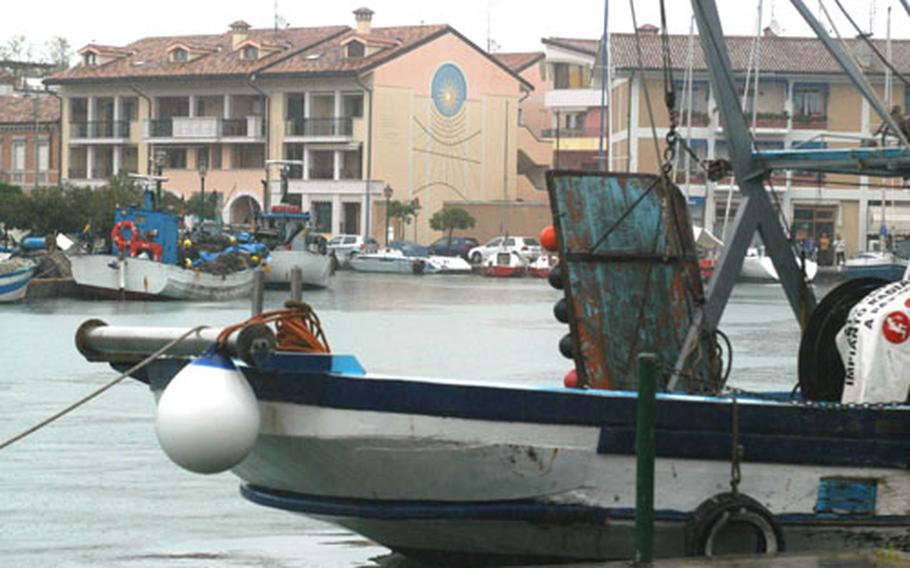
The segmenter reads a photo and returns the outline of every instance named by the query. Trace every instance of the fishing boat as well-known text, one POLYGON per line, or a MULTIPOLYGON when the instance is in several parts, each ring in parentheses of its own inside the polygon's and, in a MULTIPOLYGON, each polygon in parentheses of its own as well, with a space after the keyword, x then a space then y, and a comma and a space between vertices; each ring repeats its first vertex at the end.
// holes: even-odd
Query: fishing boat
POLYGON ((36 265, 32 262, 13 258, 13 259, 8 258, 4 260, 0 260, 0 303, 8 303, 22 300, 25 296, 27 291, 27 287, 35 272, 36 265))
POLYGON ((373 253, 365 253, 359 254, 350 259, 349 266, 354 270, 360 272, 410 274, 423 274, 426 264, 422 258, 406 256, 399 250, 386 248, 373 253))
POLYGON ((253 284, 252 257, 233 246, 230 250, 214 251, 199 251, 196 258, 186 257, 184 247, 178 247, 178 218, 171 213, 155 210, 152 206, 152 193, 147 191, 145 208, 129 208, 116 210, 110 254, 83 254, 78 252, 70 256, 72 275, 81 293, 89 297, 146 300, 150 299, 171 300, 220 301, 250 296, 253 284))
MULTIPOLYGON (((763 247, 750 247, 747 252, 743 262, 740 279, 745 281, 760 282, 776 282, 780 279, 771 257, 767 256, 763 247)), ((806 258, 805 263, 805 271, 806 279, 809 283, 814 280, 818 270, 817 262, 806 258)))
POLYGON ((900 257, 891 252, 868 251, 861 253, 845 262, 843 270, 844 276, 849 279, 866 278, 877 278, 892 282, 902 279, 908 268, 908 260, 900 257))
POLYGON ((270 249, 268 262, 269 268, 265 278, 266 285, 272 287, 290 287, 293 269, 300 269, 302 286, 309 288, 328 288, 334 272, 332 258, 328 253, 326 239, 310 229, 309 213, 301 213, 297 207, 290 211, 286 205, 273 207, 271 212, 257 214, 256 240, 267 243, 270 249))
POLYGON ((516 251, 512 250, 500 250, 500 251, 490 255, 483 261, 481 271, 484 276, 499 277, 517 277, 524 276, 528 270, 528 261, 516 251))
POLYGON ((543 254, 528 264, 527 271, 530 276, 541 278, 547 278, 551 272, 552 268, 558 265, 558 258, 556 255, 548 254, 543 254))
MULTIPOLYGON (((652 371, 659 375, 655 432, 642 431, 655 445, 653 508, 644 497, 645 514, 654 513, 654 554, 661 556, 794 552, 905 545, 910 523, 910 409, 903 396, 870 404, 841 403, 849 387, 845 371, 830 356, 855 304, 876 301, 880 281, 847 281, 817 305, 762 182, 774 168, 900 176, 910 174, 910 158, 902 148, 756 151, 739 105, 714 1, 692 0, 701 40, 730 145, 730 163, 745 198, 707 290, 702 285, 685 197, 666 175, 549 171, 547 182, 560 261, 548 281, 564 293, 553 312, 570 327, 558 346, 575 364, 564 386, 491 385, 480 377, 454 381, 369 374, 352 355, 333 354, 312 309, 299 305, 268 316, 284 329, 298 329, 299 336, 279 338, 257 318, 217 332, 120 328, 87 321, 77 332, 77 345, 88 360, 110 362, 120 370, 189 332, 169 355, 131 373, 150 386, 158 402, 156 432, 166 455, 184 468, 204 474, 230 470, 241 479, 241 495, 255 503, 334 522, 404 554, 437 562, 463 563, 626 559, 631 558, 638 472, 637 451, 639 389, 652 371), (755 231, 760 230, 794 316, 811 313, 800 346, 798 388, 785 394, 726 389, 730 347, 717 327, 755 231)), ((884 339, 896 344, 910 338, 904 314, 889 319, 884 339)), ((831 52, 850 62, 802 3, 793 1, 831 52)))

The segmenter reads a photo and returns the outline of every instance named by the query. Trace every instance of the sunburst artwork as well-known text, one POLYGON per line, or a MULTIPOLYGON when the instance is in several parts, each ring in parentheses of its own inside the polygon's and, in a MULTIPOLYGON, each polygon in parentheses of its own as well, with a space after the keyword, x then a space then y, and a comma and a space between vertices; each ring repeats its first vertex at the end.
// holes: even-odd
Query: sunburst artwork
POLYGON ((466 79, 460 68, 453 63, 444 63, 433 74, 430 86, 431 101, 425 118, 414 116, 414 121, 417 128, 414 138, 412 167, 415 181, 414 193, 418 194, 435 186, 445 188, 451 198, 451 192, 466 200, 480 182, 480 130, 469 131, 470 122, 466 103, 468 92, 466 79))

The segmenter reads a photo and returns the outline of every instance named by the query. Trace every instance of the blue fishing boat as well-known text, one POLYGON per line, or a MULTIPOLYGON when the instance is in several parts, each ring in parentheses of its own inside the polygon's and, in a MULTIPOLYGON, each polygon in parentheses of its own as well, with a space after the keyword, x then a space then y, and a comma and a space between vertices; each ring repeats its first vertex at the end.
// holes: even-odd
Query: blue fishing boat
POLYGON ((16 260, 8 260, 0 263, 0 303, 6 303, 19 301, 23 299, 27 292, 27 287, 35 272, 36 267, 34 263, 26 261, 20 262, 16 260))
MULTIPOLYGON (((547 181, 560 262, 549 275, 550 284, 565 292, 553 311, 570 329, 557 345, 574 363, 573 379, 562 386, 523 387, 492 384, 479 377, 456 381, 369 374, 352 355, 332 354, 318 319, 310 306, 295 304, 218 331, 146 330, 86 322, 77 333, 77 345, 88 360, 109 362, 121 371, 171 343, 174 351, 132 371, 133 377, 148 384, 158 401, 156 432, 164 452, 181 467, 199 473, 230 471, 241 479, 241 495, 254 503, 331 521, 404 554, 437 562, 569 561, 631 558, 635 510, 639 355, 653 353, 658 363, 654 474, 655 554, 664 557, 904 546, 910 526, 910 409, 904 396, 867 404, 841 404, 848 379, 843 364, 830 356, 853 306, 880 288, 877 280, 848 281, 816 304, 763 183, 775 168, 910 177, 910 151, 904 148, 757 151, 742 115, 714 0, 692 0, 729 147, 730 159, 709 164, 708 171, 723 177, 731 166, 743 196, 726 248, 704 288, 685 198, 667 175, 549 171, 547 181), (756 230, 761 234, 792 311, 807 323, 800 350, 798 389, 785 393, 744 392, 727 388, 731 347, 717 326, 756 230)), ((792 1, 844 68, 852 64, 800 0, 792 1)), ((910 316, 890 317, 887 340, 898 343, 910 338, 910 316)), ((668 164, 672 164, 676 124, 670 119, 668 164)))

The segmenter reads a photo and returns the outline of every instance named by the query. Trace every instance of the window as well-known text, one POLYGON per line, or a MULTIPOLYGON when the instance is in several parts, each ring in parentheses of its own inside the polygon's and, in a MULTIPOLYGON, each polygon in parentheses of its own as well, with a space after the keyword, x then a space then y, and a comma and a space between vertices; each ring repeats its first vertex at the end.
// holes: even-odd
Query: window
POLYGON ((197 170, 204 166, 207 170, 209 167, 209 149, 206 147, 202 147, 200 148, 196 148, 196 164, 197 170))
POLYGON ((353 94, 344 94, 342 98, 343 104, 343 116, 348 118, 363 117, 363 95, 360 93, 355 93, 353 94))
POLYGON ((286 118, 290 120, 297 119, 301 119, 304 117, 305 107, 305 95, 302 93, 287 93, 287 103, 286 118))
POLYGON ((591 84, 591 69, 580 65, 565 63, 553 63, 553 69, 554 89, 576 89, 589 88, 591 84))
MULTIPOLYGON (((285 147, 285 159, 290 160, 303 161, 304 157, 304 146, 301 144, 287 144, 285 147)), ((303 166, 300 164, 291 164, 289 171, 289 179, 303 179, 303 166)))
POLYGON ((362 151, 359 149, 355 151, 342 151, 342 166, 340 174, 341 179, 361 179, 362 151))
POLYGON ((48 180, 48 173, 50 166, 50 145, 48 140, 41 140, 38 145, 37 175, 38 177, 37 182, 40 184, 47 184, 48 180))
POLYGON ((352 41, 346 45, 347 53, 347 58, 360 58, 364 57, 365 53, 365 47, 363 43, 358 41, 352 41))
POLYGON ((97 53, 93 51, 88 51, 83 56, 83 61, 84 65, 89 66, 93 66, 97 65, 97 53))
POLYGON ((250 60, 255 60, 259 58, 259 49, 255 46, 249 45, 242 48, 241 54, 241 59, 250 60))
POLYGON ((231 167, 235 169, 259 169, 263 167, 265 163, 265 146, 262 144, 234 144, 231 167))
POLYGON ((314 231, 322 233, 328 233, 332 232, 332 203, 325 201, 313 201, 312 204, 314 224, 314 231))
POLYGON ((187 152, 185 148, 169 148, 166 150, 165 167, 171 169, 186 169, 187 165, 187 152))
POLYGON ((827 90, 824 85, 798 85, 794 87, 794 114, 799 115, 809 116, 816 115, 826 115, 826 104, 827 90))
POLYGON ((334 151, 324 150, 314 150, 310 152, 308 167, 309 165, 308 179, 320 179, 329 180, 334 179, 334 151))
POLYGON ((132 121, 137 120, 137 102, 135 97, 127 97, 122 99, 121 100, 121 120, 132 121))
POLYGON ((488 247, 496 247, 500 246, 503 240, 502 236, 492 239, 483 246, 488 247))
POLYGON ((12 170, 11 181, 14 183, 23 183, 25 180, 26 156, 26 145, 25 141, 14 141, 12 147, 12 170))
POLYGON ((188 61, 188 53, 185 49, 180 48, 172 50, 171 55, 172 61, 177 62, 184 62, 188 61))

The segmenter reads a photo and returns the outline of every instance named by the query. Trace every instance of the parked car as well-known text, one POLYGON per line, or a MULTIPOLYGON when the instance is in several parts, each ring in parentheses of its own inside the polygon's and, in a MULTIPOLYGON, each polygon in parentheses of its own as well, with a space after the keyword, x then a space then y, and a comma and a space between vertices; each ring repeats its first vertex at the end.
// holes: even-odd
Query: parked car
POLYGON ((403 240, 393 240, 389 242, 388 248, 401 251, 404 256, 413 257, 426 257, 430 256, 429 248, 411 241, 403 240))
POLYGON ((490 240, 484 244, 473 248, 468 253, 468 259, 475 264, 482 264, 489 256, 498 252, 515 252, 528 261, 532 262, 538 258, 542 252, 541 246, 538 240, 533 237, 527 237, 499 236, 490 240))
POLYGON ((480 245, 476 238, 468 237, 456 237, 441 237, 428 246, 432 255, 449 256, 460 256, 466 260, 468 259, 468 252, 474 247, 480 245))
POLYGON ((358 254, 376 252, 379 247, 378 241, 371 237, 365 238, 360 235, 355 235, 343 234, 332 237, 328 242, 328 253, 334 256, 337 262, 341 265, 346 265, 350 259, 358 254))

